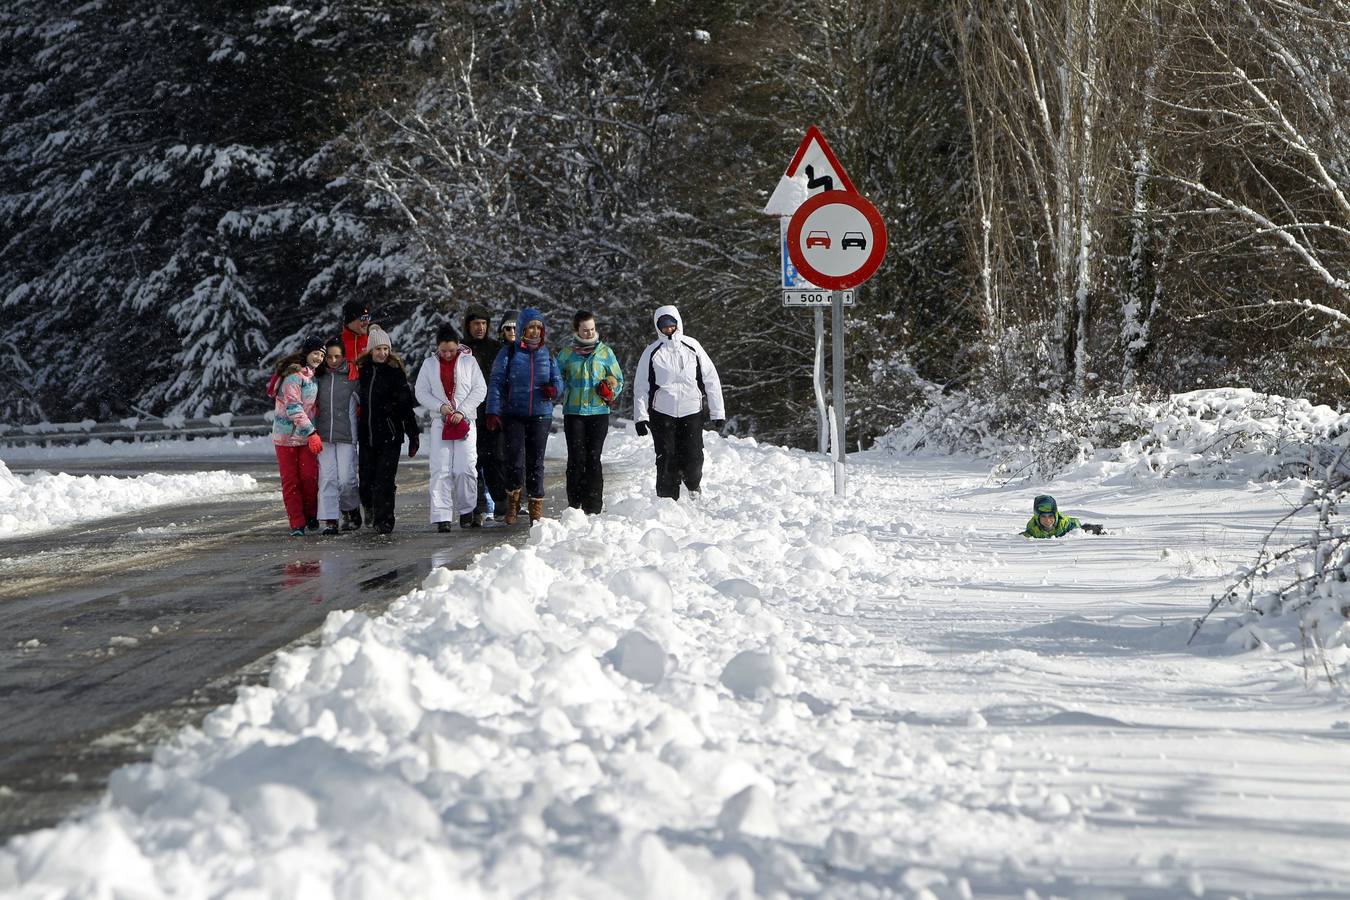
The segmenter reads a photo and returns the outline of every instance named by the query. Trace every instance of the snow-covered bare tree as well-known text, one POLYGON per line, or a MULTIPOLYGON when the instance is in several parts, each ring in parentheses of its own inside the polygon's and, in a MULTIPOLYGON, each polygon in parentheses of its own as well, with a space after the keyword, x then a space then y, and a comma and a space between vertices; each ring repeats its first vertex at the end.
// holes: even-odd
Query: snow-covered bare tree
POLYGON ((1117 98, 1116 108, 1121 130, 1120 138, 1129 156, 1129 248, 1125 265, 1127 274, 1120 303, 1120 387, 1134 391, 1141 384, 1141 368, 1154 344, 1155 323, 1164 301, 1171 254, 1179 222, 1161 211, 1159 196, 1167 192, 1155 176, 1164 131, 1159 127, 1160 73, 1176 48, 1171 23, 1176 13, 1166 0, 1140 0, 1132 27, 1124 32, 1118 47, 1134 64, 1130 87, 1117 98))
POLYGON ((1158 175, 1188 196, 1174 211, 1186 223, 1187 247, 1210 288, 1196 295, 1189 313, 1198 320, 1217 319, 1241 341, 1255 338, 1257 345, 1295 353, 1300 347, 1314 355, 1313 366, 1344 386, 1333 353, 1344 347, 1345 327, 1350 324, 1350 126, 1350 5, 1343 0, 1312 4, 1289 0, 1229 0, 1178 5, 1174 16, 1182 44, 1164 68, 1171 164, 1158 175))
POLYGON ((438 41, 443 48, 437 71, 405 105, 372 113, 363 127, 349 136, 358 158, 351 175, 389 214, 385 237, 401 247, 408 264, 409 290, 394 303, 399 330, 409 335, 427 333, 434 321, 459 314, 469 301, 500 309, 537 306, 547 314, 560 341, 576 308, 594 308, 611 339, 633 327, 647 277, 643 246, 651 229, 650 196, 658 183, 652 169, 653 152, 668 136, 659 119, 666 94, 661 70, 643 61, 628 31, 607 27, 599 9, 579 11, 571 5, 540 3, 504 20, 488 15, 453 23, 438 41))
POLYGON ((659 243, 670 260, 656 289, 660 297, 678 297, 698 314, 690 319, 717 360, 738 428, 774 440, 813 444, 816 424, 812 386, 812 313, 780 306, 778 224, 760 212, 808 125, 819 125, 856 186, 874 202, 887 220, 891 246, 882 270, 860 292, 861 302, 846 314, 850 440, 867 439, 897 424, 920 397, 915 384, 921 379, 955 380, 964 369, 963 336, 968 324, 961 264, 959 188, 964 147, 951 53, 943 31, 943 4, 910 0, 832 3, 785 1, 756 6, 753 14, 720 24, 689 45, 688 89, 681 92, 682 140, 667 148, 661 170, 669 174, 659 243))
MULTIPOLYGON (((969 0, 957 6, 956 25, 967 113, 975 144, 972 181, 975 214, 970 217, 982 311, 987 319, 985 345, 1004 345, 1000 331, 1016 324, 1044 331, 1042 359, 1053 383, 1079 395, 1088 387, 1091 333, 1104 277, 1099 264, 1100 245, 1111 228, 1110 192, 1117 187, 1117 126, 1108 115, 1118 96, 1119 60, 1114 50, 1120 32, 1130 20, 1125 0, 1058 0, 1046 4, 1025 0, 969 0), (1010 291, 1031 295, 1033 304, 1019 303, 1015 320, 1004 302, 1010 291)), ((1025 348, 1014 348, 1015 366, 1026 364, 1025 348)))

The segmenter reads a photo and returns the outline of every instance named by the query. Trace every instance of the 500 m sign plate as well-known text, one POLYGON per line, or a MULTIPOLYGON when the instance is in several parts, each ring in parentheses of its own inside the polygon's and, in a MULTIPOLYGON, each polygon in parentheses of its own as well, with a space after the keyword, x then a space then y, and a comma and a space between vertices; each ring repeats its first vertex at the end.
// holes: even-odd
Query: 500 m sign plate
MULTIPOLYGON (((783 291, 783 307, 830 307, 832 300, 832 291, 819 289, 789 289, 783 291)), ((842 300, 844 306, 854 306, 854 292, 850 290, 844 290, 842 300)))

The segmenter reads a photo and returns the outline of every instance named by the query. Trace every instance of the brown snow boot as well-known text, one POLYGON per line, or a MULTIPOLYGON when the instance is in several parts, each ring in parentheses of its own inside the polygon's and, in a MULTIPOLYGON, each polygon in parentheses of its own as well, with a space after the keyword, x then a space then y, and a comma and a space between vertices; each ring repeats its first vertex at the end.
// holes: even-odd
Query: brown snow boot
POLYGON ((540 520, 543 516, 543 507, 544 499, 541 497, 537 498, 531 497, 528 502, 530 520, 532 524, 540 520))
POLYGON ((523 488, 518 488, 507 492, 504 516, 505 524, 509 526, 514 525, 520 510, 520 501, 523 488))

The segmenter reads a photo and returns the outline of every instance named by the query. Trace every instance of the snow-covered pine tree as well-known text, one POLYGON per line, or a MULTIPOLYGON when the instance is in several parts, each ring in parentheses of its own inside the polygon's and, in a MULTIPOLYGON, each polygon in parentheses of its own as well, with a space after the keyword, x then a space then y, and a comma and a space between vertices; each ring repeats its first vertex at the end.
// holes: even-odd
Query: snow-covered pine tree
MULTIPOLYGON (((303 3, 283 7, 269 4, 150 3, 132 7, 100 0, 68 7, 18 0, 0 11, 0 241, 7 262, 0 274, 0 329, 24 349, 31 371, 28 410, 61 408, 63 416, 105 418, 127 413, 132 405, 154 412, 220 403, 260 408, 260 362, 272 345, 305 326, 334 323, 341 297, 310 288, 325 270, 332 285, 350 281, 372 253, 333 254, 326 230, 305 226, 341 205, 353 191, 333 182, 345 166, 323 150, 358 117, 365 103, 379 103, 398 91, 382 84, 421 62, 443 4, 303 3), (234 395, 222 381, 198 396, 183 383, 182 361, 197 348, 229 348, 228 329, 237 328, 234 395), (205 312, 197 304, 210 295, 234 298, 226 309, 205 312), (248 331, 269 322, 264 342, 248 331)), ((28 414, 10 403, 6 415, 28 414)))
POLYGON ((179 329, 181 349, 174 357, 178 372, 163 388, 163 403, 171 414, 200 416, 239 409, 249 398, 248 393, 257 385, 252 362, 270 349, 263 333, 268 321, 255 305, 252 287, 242 278, 234 261, 227 256, 215 256, 210 260, 216 271, 199 280, 189 295, 178 298, 168 309, 169 317, 179 329))

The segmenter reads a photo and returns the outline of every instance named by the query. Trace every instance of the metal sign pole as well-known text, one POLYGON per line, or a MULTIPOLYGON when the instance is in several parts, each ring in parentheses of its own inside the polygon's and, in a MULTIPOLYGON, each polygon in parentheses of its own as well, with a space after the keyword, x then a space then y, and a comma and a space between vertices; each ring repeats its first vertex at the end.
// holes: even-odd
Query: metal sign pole
POLYGON ((780 251, 782 255, 783 306, 816 306, 816 356, 813 374, 823 451, 826 432, 831 432, 829 446, 833 462, 836 497, 847 497, 843 306, 853 304, 855 289, 877 273, 887 250, 886 226, 880 212, 853 185, 817 127, 811 125, 765 207, 764 214, 780 216, 780 251), (833 405, 825 406, 823 377, 823 307, 828 301, 832 309, 833 405))
POLYGON ((817 407, 818 423, 818 444, 820 454, 829 453, 830 442, 829 435, 829 420, 825 398, 824 377, 824 315, 821 307, 816 307, 814 311, 815 339, 815 350, 813 374, 813 384, 817 407))
POLYGON ((844 347, 843 296, 841 291, 832 291, 832 372, 834 411, 836 418, 833 447, 835 495, 839 497, 847 497, 847 489, 845 469, 846 445, 844 383, 844 347))

